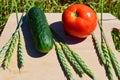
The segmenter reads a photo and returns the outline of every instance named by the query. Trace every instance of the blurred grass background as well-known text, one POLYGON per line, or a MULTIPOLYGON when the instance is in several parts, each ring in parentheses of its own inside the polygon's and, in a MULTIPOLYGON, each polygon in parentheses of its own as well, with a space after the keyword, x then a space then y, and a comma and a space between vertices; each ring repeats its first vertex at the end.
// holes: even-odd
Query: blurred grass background
POLYGON ((39 6, 39 8, 45 12, 54 13, 63 12, 69 5, 77 3, 82 3, 86 4, 92 8, 97 12, 100 13, 101 4, 105 5, 104 6, 103 11, 105 13, 110 13, 117 17, 119 20, 120 18, 120 0, 101 0, 103 1, 99 0, 0 0, 0 32, 2 31, 11 13, 15 12, 15 7, 16 5, 15 5, 17 1, 17 6, 19 12, 23 12, 25 8, 27 12, 29 9, 30 8, 35 5, 38 6, 39 6))

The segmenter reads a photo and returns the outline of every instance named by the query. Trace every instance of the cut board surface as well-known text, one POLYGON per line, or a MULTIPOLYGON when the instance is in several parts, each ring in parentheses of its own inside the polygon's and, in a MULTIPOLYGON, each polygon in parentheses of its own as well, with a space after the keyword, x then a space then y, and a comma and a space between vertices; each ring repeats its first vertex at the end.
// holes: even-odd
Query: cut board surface
MULTIPOLYGON (((35 50, 34 46, 31 36, 27 19, 25 16, 24 20, 23 27, 22 25, 21 33, 23 45, 23 51, 25 64, 23 68, 19 71, 17 63, 17 44, 13 55, 8 69, 4 70, 1 67, 0 70, 0 80, 67 80, 67 78, 65 75, 63 70, 62 69, 60 64, 54 47, 53 48, 50 52, 44 55, 43 55, 35 50)), ((73 50, 78 53, 88 66, 93 72, 96 80, 108 80, 106 76, 105 70, 103 66, 100 65, 99 61, 91 35, 89 36, 85 39, 76 39, 71 37, 64 33, 63 27, 62 25, 61 18, 62 14, 60 13, 45 13, 47 20, 50 26, 51 27, 55 29, 63 38, 70 47, 73 50)), ((103 16, 103 26, 105 33, 105 35, 109 45, 115 54, 115 55, 117 58, 118 62, 120 62, 120 53, 119 53, 115 50, 111 35, 110 33, 113 27, 120 28, 120 21, 116 18, 110 14, 106 13, 104 13, 103 16)), ((15 13, 11 14, 5 27, 0 38, 0 51, 4 45, 5 45, 12 35, 15 30, 17 25, 16 18, 16 14, 15 13)), ((74 77, 75 77, 75 80, 93 80, 90 78, 85 74, 81 77, 75 72, 71 66, 72 65, 69 65, 74 77)), ((98 25, 96 29, 94 32, 98 40, 100 41, 100 31, 98 25)), ((118 80, 117 79, 114 72, 114 80, 118 80)), ((20 12, 19 15, 19 19, 21 15, 21 13, 20 12)), ((3 62, 1 61, 0 61, 1 63, 3 62)), ((99 18, 99 13, 98 16, 99 18)))

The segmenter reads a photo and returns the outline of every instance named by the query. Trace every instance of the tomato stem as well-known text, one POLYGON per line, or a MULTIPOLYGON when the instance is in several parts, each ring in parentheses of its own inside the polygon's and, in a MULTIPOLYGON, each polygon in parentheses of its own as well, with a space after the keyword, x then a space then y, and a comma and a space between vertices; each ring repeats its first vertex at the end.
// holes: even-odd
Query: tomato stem
POLYGON ((77 11, 75 11, 74 13, 73 11, 73 16, 76 17, 80 16, 79 15, 77 11))

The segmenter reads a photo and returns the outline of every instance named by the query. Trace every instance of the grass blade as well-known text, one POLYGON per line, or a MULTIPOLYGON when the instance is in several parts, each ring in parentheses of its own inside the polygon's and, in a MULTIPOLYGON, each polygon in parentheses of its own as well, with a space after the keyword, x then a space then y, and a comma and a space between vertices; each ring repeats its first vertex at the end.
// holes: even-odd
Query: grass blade
POLYGON ((114 44, 115 48, 119 53, 120 51, 120 30, 116 28, 113 28, 111 32, 111 34, 114 44))

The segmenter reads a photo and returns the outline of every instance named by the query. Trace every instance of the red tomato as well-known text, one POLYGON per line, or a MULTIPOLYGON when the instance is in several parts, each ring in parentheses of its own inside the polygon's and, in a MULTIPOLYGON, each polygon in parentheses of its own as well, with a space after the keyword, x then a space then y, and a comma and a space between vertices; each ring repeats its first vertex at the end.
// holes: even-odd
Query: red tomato
POLYGON ((91 34, 92 34, 92 33, 95 29, 97 25, 97 16, 93 9, 84 4, 74 4, 70 6, 63 12, 62 17, 62 22, 65 32, 66 32, 70 35, 78 38, 84 38, 91 34))

